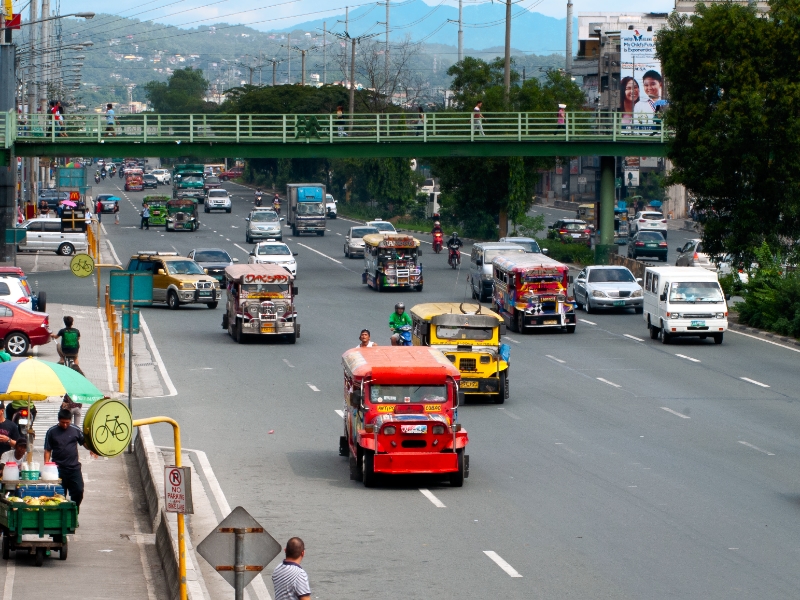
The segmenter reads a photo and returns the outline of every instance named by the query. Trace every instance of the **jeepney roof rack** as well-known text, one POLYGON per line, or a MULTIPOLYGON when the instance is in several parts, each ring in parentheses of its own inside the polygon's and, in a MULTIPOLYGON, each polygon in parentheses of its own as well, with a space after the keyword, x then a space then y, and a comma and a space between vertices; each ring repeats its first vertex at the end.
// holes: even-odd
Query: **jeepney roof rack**
POLYGON ((178 253, 173 251, 155 251, 147 250, 145 251, 137 251, 137 254, 142 255, 167 256, 178 256, 178 253))

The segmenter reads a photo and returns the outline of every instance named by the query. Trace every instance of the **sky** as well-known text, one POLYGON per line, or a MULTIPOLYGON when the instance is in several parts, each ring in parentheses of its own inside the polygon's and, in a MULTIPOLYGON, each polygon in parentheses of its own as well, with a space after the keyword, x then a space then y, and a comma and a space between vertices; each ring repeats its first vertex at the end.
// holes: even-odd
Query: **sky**
MULTIPOLYGON (((179 26, 211 25, 220 22, 249 24, 260 30, 283 29, 294 24, 343 13, 346 5, 355 6, 375 3, 367 0, 121 0, 99 4, 89 0, 61 0, 61 14, 85 11, 104 12, 179 26)), ((674 0, 602 0, 572 0, 575 17, 580 11, 594 11, 669 12, 674 6, 674 0)), ((566 0, 515 0, 516 6, 558 18, 564 18, 566 14, 566 0)), ((463 0, 465 5, 486 3, 490 0, 463 0)), ((27 4, 27 0, 14 0, 15 9, 27 4)), ((429 5, 436 6, 442 0, 423 0, 429 5)), ((457 6, 457 0, 444 0, 445 4, 457 6)), ((404 0, 391 0, 397 4, 404 0)))

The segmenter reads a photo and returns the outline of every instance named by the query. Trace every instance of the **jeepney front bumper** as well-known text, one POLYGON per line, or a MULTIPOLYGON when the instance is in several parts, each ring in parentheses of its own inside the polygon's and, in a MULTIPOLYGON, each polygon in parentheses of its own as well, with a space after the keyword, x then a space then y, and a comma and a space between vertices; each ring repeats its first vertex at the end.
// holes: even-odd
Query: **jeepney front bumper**
POLYGON ((562 327, 568 325, 575 325, 577 319, 574 311, 563 313, 549 313, 533 314, 527 312, 523 313, 523 325, 526 327, 562 327))

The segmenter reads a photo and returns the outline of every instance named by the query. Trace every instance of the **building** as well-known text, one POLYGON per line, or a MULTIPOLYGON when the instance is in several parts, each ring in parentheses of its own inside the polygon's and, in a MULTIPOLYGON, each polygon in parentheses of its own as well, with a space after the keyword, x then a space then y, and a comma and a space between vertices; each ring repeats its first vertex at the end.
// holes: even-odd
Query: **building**
MULTIPOLYGON (((694 14, 696 4, 697 4, 696 0, 675 0, 675 10, 682 14, 694 14)), ((763 0, 755 2, 757 10, 763 13, 767 13, 769 10, 769 3, 763 0)), ((748 5, 752 3, 751 0, 728 0, 735 4, 739 4, 748 5)), ((702 0, 705 4, 710 5, 718 2, 720 3, 727 0, 702 0)))

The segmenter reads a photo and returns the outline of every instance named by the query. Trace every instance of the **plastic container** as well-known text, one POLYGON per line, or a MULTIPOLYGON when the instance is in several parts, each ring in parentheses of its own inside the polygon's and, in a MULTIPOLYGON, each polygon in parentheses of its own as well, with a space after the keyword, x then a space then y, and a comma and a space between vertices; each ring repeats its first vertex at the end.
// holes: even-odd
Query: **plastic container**
POLYGON ((27 461, 24 461, 20 464, 19 479, 24 480, 39 480, 39 465, 36 461, 29 464, 28 465, 27 461))
POLYGON ((18 481, 20 478, 20 472, 18 464, 15 462, 7 462, 4 467, 3 474, 3 481, 18 481))
POLYGON ((58 470, 56 464, 53 462, 45 462, 40 472, 40 479, 48 481, 54 481, 58 479, 58 470))

